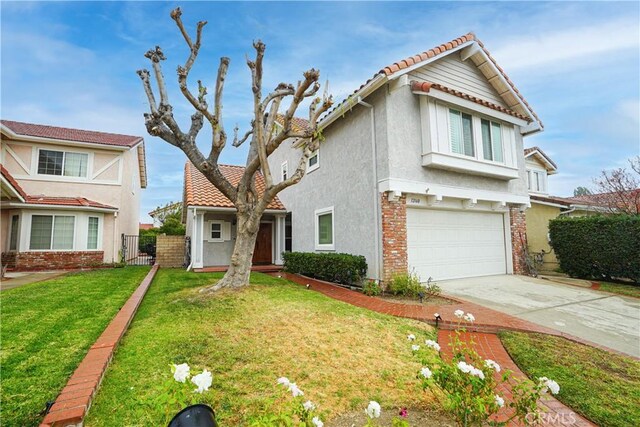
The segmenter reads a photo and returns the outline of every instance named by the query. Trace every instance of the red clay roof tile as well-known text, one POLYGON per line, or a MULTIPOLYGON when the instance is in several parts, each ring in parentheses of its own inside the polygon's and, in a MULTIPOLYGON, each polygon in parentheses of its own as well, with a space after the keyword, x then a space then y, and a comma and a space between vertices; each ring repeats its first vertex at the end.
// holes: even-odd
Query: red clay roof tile
POLYGON ((1 174, 9 183, 20 196, 24 199, 28 197, 26 193, 18 183, 9 172, 3 165, 0 165, 0 168, 1 174))
MULTIPOLYGON (((203 175, 190 161, 185 164, 185 176, 184 180, 185 202, 186 206, 194 206, 235 208, 234 204, 203 175)), ((241 166, 229 165, 220 165, 220 170, 225 177, 232 185, 237 186, 241 179, 244 172, 245 168, 241 166)), ((256 189, 261 195, 264 190, 265 186, 263 177, 258 171, 255 176, 256 189)), ((267 209, 282 210, 287 210, 277 197, 267 206, 267 209)))
POLYGON ((104 145, 126 147, 132 147, 142 141, 143 137, 76 129, 59 127, 6 120, 2 119, 0 123, 5 126, 14 133, 19 135, 55 139, 104 145))

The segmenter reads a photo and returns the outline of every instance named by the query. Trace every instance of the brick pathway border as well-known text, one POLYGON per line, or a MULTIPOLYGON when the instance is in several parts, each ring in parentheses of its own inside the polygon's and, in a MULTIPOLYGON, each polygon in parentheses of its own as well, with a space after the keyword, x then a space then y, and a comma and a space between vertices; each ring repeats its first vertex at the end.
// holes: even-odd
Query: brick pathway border
MULTIPOLYGON (((477 351, 484 358, 491 358, 507 369, 513 371, 515 375, 523 378, 527 378, 512 360, 496 334, 499 330, 512 330, 526 332, 542 333, 566 337, 561 333, 473 303, 443 295, 459 303, 453 305, 423 306, 400 304, 386 301, 344 288, 335 284, 285 272, 271 274, 302 285, 310 285, 310 289, 335 299, 360 307, 381 313, 423 321, 435 325, 435 313, 439 313, 443 320, 439 322, 438 340, 446 357, 449 349, 450 336, 459 324, 452 314, 455 309, 473 313, 476 319, 473 325, 465 325, 467 331, 463 339, 473 338, 478 344, 477 351)), ((550 415, 543 425, 566 425, 568 419, 573 426, 595 426, 591 422, 577 414, 570 408, 551 396, 547 396, 540 402, 542 411, 550 415)), ((502 392, 508 400, 511 395, 511 391, 505 388, 502 392)), ((574 341, 581 343, 586 342, 572 336, 574 341)), ((499 418, 506 419, 505 414, 501 413, 499 418)), ((519 425, 512 421, 509 425, 519 425)), ((587 342, 588 345, 595 345, 587 342)))
POLYGON ((88 352, 56 399, 42 423, 39 427, 81 426, 84 418, 89 408, 115 350, 122 337, 126 331, 159 268, 156 263, 150 271, 112 320, 97 340, 90 348, 88 352))

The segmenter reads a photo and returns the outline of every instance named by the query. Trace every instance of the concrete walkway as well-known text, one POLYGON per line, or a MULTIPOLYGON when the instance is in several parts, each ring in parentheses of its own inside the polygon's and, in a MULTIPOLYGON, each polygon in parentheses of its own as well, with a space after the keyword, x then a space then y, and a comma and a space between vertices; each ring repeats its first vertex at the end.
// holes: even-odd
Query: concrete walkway
POLYGON ((57 271, 48 271, 26 272, 10 272, 6 273, 5 277, 0 280, 0 291, 11 289, 33 283, 51 279, 68 273, 69 271, 59 270, 57 271))
POLYGON ((640 357, 640 300, 617 295, 605 294, 589 289, 554 283, 548 280, 537 279, 525 276, 502 275, 444 281, 437 283, 445 294, 492 309, 535 324, 539 326, 552 329, 562 334, 568 334, 635 357, 640 357))

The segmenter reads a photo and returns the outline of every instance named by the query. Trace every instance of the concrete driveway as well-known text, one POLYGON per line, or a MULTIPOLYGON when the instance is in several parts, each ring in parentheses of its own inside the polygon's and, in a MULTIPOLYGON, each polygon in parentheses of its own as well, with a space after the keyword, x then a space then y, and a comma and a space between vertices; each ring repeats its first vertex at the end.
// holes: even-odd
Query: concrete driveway
POLYGON ((640 299, 611 295, 587 289, 558 284, 545 280, 521 276, 501 275, 476 278, 460 279, 437 282, 444 293, 544 326, 635 356, 640 358, 640 299))

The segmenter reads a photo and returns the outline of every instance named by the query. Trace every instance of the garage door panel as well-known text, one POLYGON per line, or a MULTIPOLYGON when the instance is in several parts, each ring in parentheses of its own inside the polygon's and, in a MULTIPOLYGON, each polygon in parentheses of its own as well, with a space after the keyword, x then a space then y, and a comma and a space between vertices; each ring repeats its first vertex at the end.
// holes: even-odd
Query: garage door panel
POLYGON ((407 243, 409 267, 413 270, 425 281, 430 277, 439 280, 497 274, 505 274, 506 266, 503 215, 498 213, 412 209, 407 209, 407 243))

